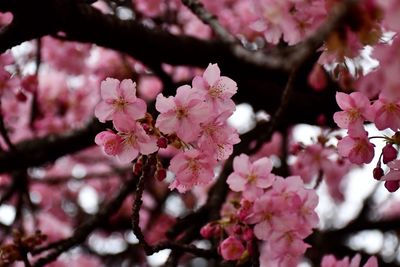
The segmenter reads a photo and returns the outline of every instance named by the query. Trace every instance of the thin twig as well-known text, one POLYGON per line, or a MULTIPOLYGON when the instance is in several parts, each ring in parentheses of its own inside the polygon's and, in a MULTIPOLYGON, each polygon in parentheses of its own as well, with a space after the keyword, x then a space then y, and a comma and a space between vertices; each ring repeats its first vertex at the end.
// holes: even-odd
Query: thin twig
POLYGON ((217 17, 207 10, 201 2, 197 0, 182 0, 182 3, 188 7, 202 22, 209 25, 217 36, 223 41, 230 43, 235 43, 237 40, 234 36, 225 29, 219 22, 217 18, 217 17))

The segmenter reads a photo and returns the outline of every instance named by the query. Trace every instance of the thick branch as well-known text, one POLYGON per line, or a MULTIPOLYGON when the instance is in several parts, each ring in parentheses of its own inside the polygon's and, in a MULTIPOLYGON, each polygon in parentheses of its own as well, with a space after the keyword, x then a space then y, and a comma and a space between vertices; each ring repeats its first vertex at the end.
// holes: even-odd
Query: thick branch
POLYGON ((98 121, 94 119, 85 127, 81 129, 72 131, 65 134, 57 135, 51 135, 41 138, 24 141, 16 145, 14 150, 0 153, 0 173, 8 172, 12 170, 24 169, 33 166, 38 166, 48 162, 51 162, 64 155, 71 154, 86 148, 94 144, 94 138, 96 134, 102 130, 105 130, 107 125, 99 123, 98 121))

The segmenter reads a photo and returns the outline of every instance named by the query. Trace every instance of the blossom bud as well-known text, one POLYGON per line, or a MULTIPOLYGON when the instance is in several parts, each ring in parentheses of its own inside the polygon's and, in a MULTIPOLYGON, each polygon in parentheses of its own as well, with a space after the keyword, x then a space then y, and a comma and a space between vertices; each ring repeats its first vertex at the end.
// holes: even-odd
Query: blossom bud
POLYGON ((391 180, 392 181, 386 181, 384 185, 389 192, 393 192, 397 191, 400 186, 399 183, 399 181, 395 181, 391 180))
POLYGON ((242 234, 242 231, 241 226, 236 224, 235 226, 234 224, 233 231, 234 233, 238 235, 242 234))
POLYGON ((241 241, 235 237, 231 236, 228 237, 228 238, 221 242, 221 243, 218 249, 222 257, 226 260, 236 260, 240 259, 245 250, 245 249, 241 241))
POLYGON ((163 137, 160 137, 157 141, 157 146, 160 148, 167 148, 168 142, 167 138, 163 137))
POLYGON ((208 239, 212 237, 216 231, 216 225, 212 223, 208 223, 202 227, 200 231, 200 233, 204 238, 208 239))
POLYGON ((374 168, 373 171, 373 176, 376 180, 380 180, 381 178, 384 174, 384 172, 382 168, 378 166, 374 168))
POLYGON ((243 232, 242 238, 246 241, 251 241, 253 237, 253 230, 250 228, 246 228, 243 232))
POLYGON ((148 124, 142 124, 143 129, 144 129, 147 134, 151 134, 152 130, 148 124))
POLYGON ((26 93, 25 95, 22 91, 18 91, 16 95, 17 100, 20 102, 25 102, 27 99, 26 93))
POLYGON ((156 173, 156 177, 158 181, 162 181, 166 178, 166 174, 167 174, 165 169, 163 168, 159 168, 161 169, 158 169, 156 173))
POLYGON ((383 163, 385 164, 395 159, 396 159, 397 155, 397 150, 391 145, 393 144, 388 144, 382 149, 383 159, 383 163))

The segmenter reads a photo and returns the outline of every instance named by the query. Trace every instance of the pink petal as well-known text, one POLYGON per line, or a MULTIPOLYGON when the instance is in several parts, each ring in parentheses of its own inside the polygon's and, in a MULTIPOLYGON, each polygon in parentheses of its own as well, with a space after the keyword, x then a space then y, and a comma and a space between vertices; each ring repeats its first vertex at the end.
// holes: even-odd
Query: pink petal
POLYGON ((165 113, 175 108, 176 106, 175 101, 174 103, 174 98, 171 96, 167 98, 165 97, 161 94, 159 94, 156 99, 156 107, 157 111, 162 112, 160 113, 165 113))
POLYGON ((98 118, 100 122, 104 122, 107 120, 111 120, 114 112, 113 106, 103 101, 96 105, 94 113, 97 118, 98 118))
POLYGON ((129 163, 135 159, 138 156, 139 152, 139 151, 129 144, 124 144, 122 150, 117 156, 121 163, 129 163))
POLYGON ((251 164, 249 158, 246 154, 242 154, 240 155, 235 157, 233 163, 234 172, 236 172, 246 176, 250 173, 251 168, 251 164))
POLYGON ((258 175, 256 176, 265 176, 269 174, 272 170, 272 163, 270 159, 265 157, 263 157, 253 162, 253 166, 252 168, 254 173, 258 175))
POLYGON ((219 78, 216 84, 214 84, 214 87, 219 88, 222 90, 223 97, 225 98, 229 98, 236 94, 237 90, 237 86, 236 82, 229 78, 224 76, 223 76, 219 78))
POLYGON ((147 106, 144 100, 137 98, 135 102, 132 103, 127 105, 124 110, 124 111, 132 120, 136 120, 140 119, 144 117, 147 109, 147 106))
POLYGON ((136 130, 136 121, 133 120, 123 113, 120 113, 115 116, 114 117, 113 123, 115 128, 117 131, 126 133, 131 132, 135 132, 136 130))
POLYGON ((210 86, 213 86, 217 81, 220 77, 220 70, 217 64, 209 64, 206 70, 204 71, 203 76, 204 78, 210 86))
POLYGON ((343 110, 348 110, 354 107, 351 102, 351 99, 349 95, 341 92, 337 92, 336 95, 336 101, 339 107, 343 110))
POLYGON ((349 121, 350 121, 348 113, 345 111, 338 111, 340 112, 335 112, 333 117, 334 121, 340 128, 345 129, 349 127, 349 121))
POLYGON ((101 95, 102 99, 106 100, 109 99, 117 99, 118 97, 117 88, 119 87, 120 81, 116 79, 112 78, 108 78, 104 81, 102 81, 101 86, 101 95))
POLYGON ((248 181, 241 176, 234 172, 235 173, 230 174, 227 179, 227 182, 231 190, 235 192, 239 192, 244 191, 245 185, 247 182, 248 181))
POLYGON ((195 76, 192 82, 192 85, 193 89, 206 90, 207 90, 207 86, 208 87, 206 83, 202 77, 200 76, 195 76))
POLYGON ((159 131, 161 131, 166 134, 171 134, 175 132, 179 124, 179 122, 176 117, 175 115, 176 115, 174 111, 170 111, 170 112, 162 114, 159 115, 156 122, 155 126, 161 130, 159 131))
POLYGON ((136 96, 136 83, 135 83, 130 79, 124 79, 120 84, 119 88, 120 90, 121 95, 126 101, 131 103, 135 101, 136 101, 137 97, 136 96))
POLYGON ((378 267, 378 262, 376 257, 375 256, 371 256, 368 260, 363 267, 378 267))

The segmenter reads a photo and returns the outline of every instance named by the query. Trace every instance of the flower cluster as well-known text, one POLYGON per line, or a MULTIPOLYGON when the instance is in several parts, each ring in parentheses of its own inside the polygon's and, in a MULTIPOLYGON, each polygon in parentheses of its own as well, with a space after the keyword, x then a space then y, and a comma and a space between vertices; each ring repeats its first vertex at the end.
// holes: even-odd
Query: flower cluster
POLYGON ((292 154, 296 156, 296 160, 290 165, 291 173, 294 175, 298 175, 303 179, 304 183, 310 183, 316 180, 315 185, 318 185, 322 179, 326 183, 330 195, 337 201, 342 201, 344 198, 341 186, 343 178, 348 172, 351 166, 349 162, 338 157, 335 148, 327 142, 332 138, 328 135, 322 134, 318 136, 316 143, 306 145, 299 143, 294 144, 292 151, 292 154))
MULTIPOLYGON (((160 113, 156 119, 146 112, 146 103, 141 99, 136 97, 136 84, 129 80, 120 81, 108 77, 101 85, 101 95, 103 100, 96 106, 95 115, 102 122, 112 119, 115 131, 104 131, 98 134, 95 139, 96 144, 102 146, 106 154, 118 157, 121 162, 126 163, 130 162, 137 158, 139 154, 148 155, 155 152, 160 148, 166 148, 169 144, 181 150, 171 159, 169 170, 175 174, 175 179, 170 186, 171 189, 177 188, 178 192, 184 192, 190 189, 195 185, 209 183, 214 176, 214 169, 218 161, 227 159, 233 150, 233 145, 239 142, 239 138, 235 129, 227 124, 227 120, 235 109, 235 105, 231 98, 237 91, 236 83, 232 79, 220 75, 220 70, 216 64, 210 64, 203 74, 194 78, 192 86, 184 85, 178 88, 175 96, 166 97, 160 93, 156 99, 156 108, 160 113)), ((159 172, 163 173, 161 179, 166 176, 164 168, 159 168, 159 172)))
POLYGON ((314 190, 306 189, 300 177, 294 176, 283 178, 272 174, 272 163, 269 158, 261 158, 251 163, 247 155, 243 154, 234 158, 234 171, 228 178, 227 182, 232 191, 241 193, 237 201, 234 195, 232 201, 224 208, 221 220, 207 224, 201 231, 202 237, 223 236, 224 229, 226 238, 220 242, 219 251, 223 258, 227 260, 243 260, 252 254, 254 240, 263 241, 261 252, 261 266, 295 266, 301 256, 309 246, 302 240, 312 233, 312 228, 316 227, 319 220, 315 210, 318 202, 318 198, 314 190))
POLYGON ((395 192, 400 186, 400 176, 398 176, 397 150, 394 145, 400 145, 400 135, 398 131, 400 127, 400 102, 394 93, 388 90, 384 90, 376 101, 371 102, 364 93, 359 92, 355 92, 348 94, 338 92, 336 95, 336 100, 339 106, 343 111, 336 112, 334 115, 334 120, 339 127, 348 130, 348 135, 339 140, 337 147, 340 155, 348 159, 354 164, 370 163, 374 157, 375 152, 374 147, 370 140, 372 138, 381 138, 386 142, 386 146, 382 150, 376 167, 373 173, 374 178, 385 181, 385 185, 389 192, 395 192), (368 133, 364 128, 364 121, 374 122, 378 130, 390 129, 396 132, 391 136, 382 136, 368 137, 368 133), (385 175, 381 165, 381 161, 390 168, 389 172, 385 175))

